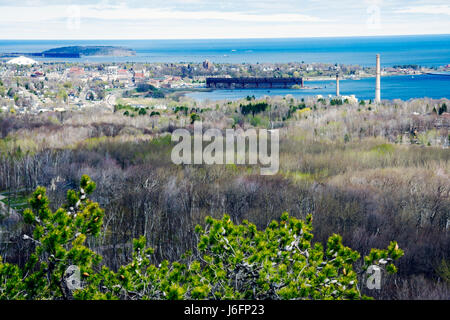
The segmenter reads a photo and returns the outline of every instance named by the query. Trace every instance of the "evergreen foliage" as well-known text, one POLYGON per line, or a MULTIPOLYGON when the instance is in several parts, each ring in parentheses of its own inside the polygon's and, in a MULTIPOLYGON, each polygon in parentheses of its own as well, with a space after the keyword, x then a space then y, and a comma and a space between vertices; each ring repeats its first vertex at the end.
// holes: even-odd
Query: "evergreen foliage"
POLYGON ((201 121, 201 119, 199 115, 198 114, 194 112, 195 113, 191 113, 190 118, 191 124, 192 124, 196 121, 201 121))
POLYGON ((235 225, 227 214, 220 221, 207 216, 205 227, 198 226, 194 229, 198 237, 198 245, 195 253, 187 252, 181 262, 164 261, 158 266, 151 264, 152 249, 147 247, 145 236, 133 241, 133 258, 129 264, 121 266, 116 272, 101 264, 101 256, 86 246, 86 238, 99 236, 105 212, 97 204, 86 197, 94 191, 96 185, 86 174, 81 179, 79 191, 69 190, 67 194, 67 203, 54 212, 50 210, 45 188, 38 187, 29 201, 31 208, 24 211, 23 218, 32 232, 24 237, 24 241, 33 241, 35 248, 24 268, 0 261, 0 299, 353 299, 368 298, 361 295, 358 286, 358 273, 355 266, 359 260, 363 271, 371 265, 377 265, 391 273, 397 272, 393 262, 404 254, 395 241, 385 250, 372 249, 369 255, 360 260, 360 254, 342 244, 342 239, 337 233, 330 237, 325 247, 319 243, 312 243, 312 215, 308 215, 305 222, 283 213, 279 221, 272 221, 266 229, 261 231, 247 221, 235 225), (68 288, 65 274, 68 267, 74 265, 80 269, 81 287, 73 291, 68 288))
POLYGON ((259 102, 257 103, 251 103, 246 105, 240 104, 241 113, 244 115, 250 114, 251 112, 252 116, 253 116, 258 113, 266 111, 269 107, 269 105, 265 102, 259 102))

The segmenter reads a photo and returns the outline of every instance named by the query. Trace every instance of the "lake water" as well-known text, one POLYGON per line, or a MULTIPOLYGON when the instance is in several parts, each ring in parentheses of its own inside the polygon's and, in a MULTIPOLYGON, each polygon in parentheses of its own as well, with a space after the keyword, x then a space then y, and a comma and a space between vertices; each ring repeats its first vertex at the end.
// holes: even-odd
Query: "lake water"
MULTIPOLYGON (((38 58, 43 61, 98 62, 201 62, 207 59, 213 62, 228 63, 298 62, 310 63, 315 62, 351 64, 358 64, 364 66, 375 66, 375 54, 381 53, 381 66, 416 64, 431 67, 437 67, 450 64, 450 35, 426 35, 424 36, 390 36, 366 37, 316 38, 264 39, 159 40, 0 40, 0 52, 41 52, 55 47, 79 45, 101 45, 124 46, 135 50, 137 54, 133 57, 86 57, 71 59, 38 58)), ((450 98, 450 77, 422 75, 413 77, 409 76, 382 77, 382 99, 399 98, 405 100, 418 97, 450 98)), ((250 95, 260 96, 267 95, 289 95, 300 96, 321 94, 326 95, 335 93, 334 78, 329 81, 306 82, 307 86, 320 86, 318 90, 243 90, 218 90, 211 92, 197 92, 188 95, 200 100, 236 99, 250 95)), ((363 79, 361 80, 341 80, 340 91, 342 95, 354 94, 361 99, 374 99, 374 79, 363 79)))
POLYGON ((197 40, 0 40, 0 52, 40 52, 56 47, 78 45, 105 45, 124 46, 136 50, 136 57, 85 57, 77 59, 40 59, 49 61, 110 62, 114 61, 121 62, 127 61, 142 62, 201 62, 207 59, 214 62, 231 63, 298 62, 315 62, 371 65, 375 65, 375 53, 381 53, 381 66, 390 66, 398 64, 417 64, 427 66, 442 66, 450 63, 450 35, 428 35, 424 36, 390 36, 366 37, 312 38, 266 39, 225 39, 197 40))
MULTIPOLYGON (((446 98, 450 98, 450 76, 432 75, 419 75, 409 76, 391 76, 381 77, 381 99, 397 99, 408 100, 412 98, 421 98, 426 97, 435 99, 446 98)), ((312 87, 319 87, 319 89, 304 89, 300 90, 292 89, 248 89, 226 90, 216 90, 208 92, 193 92, 186 95, 200 101, 210 100, 212 101, 228 99, 235 100, 254 95, 257 99, 266 95, 273 96, 280 96, 291 95, 297 98, 319 94, 324 96, 335 95, 336 91, 335 79, 328 81, 305 81, 305 86, 312 87)), ((340 95, 350 95, 354 94, 358 99, 373 100, 375 95, 375 78, 366 78, 359 80, 340 80, 340 95)))

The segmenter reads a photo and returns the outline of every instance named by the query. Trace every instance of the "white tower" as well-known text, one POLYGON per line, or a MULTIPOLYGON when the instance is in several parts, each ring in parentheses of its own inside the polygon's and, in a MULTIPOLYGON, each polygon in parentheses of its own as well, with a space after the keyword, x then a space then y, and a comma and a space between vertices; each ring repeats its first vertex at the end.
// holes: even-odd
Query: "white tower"
POLYGON ((340 95, 339 79, 339 73, 336 73, 336 96, 339 97, 340 95))
POLYGON ((381 72, 380 63, 380 54, 377 54, 376 57, 376 84, 375 101, 376 103, 380 103, 381 101, 381 93, 380 76, 381 72))

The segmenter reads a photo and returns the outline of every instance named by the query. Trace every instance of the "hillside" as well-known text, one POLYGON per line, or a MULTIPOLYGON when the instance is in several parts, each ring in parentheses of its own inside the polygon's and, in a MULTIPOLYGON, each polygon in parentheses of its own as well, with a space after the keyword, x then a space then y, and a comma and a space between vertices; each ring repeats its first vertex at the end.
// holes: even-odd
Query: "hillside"
POLYGON ((55 48, 41 52, 44 57, 57 56, 75 55, 82 56, 133 56, 136 54, 134 50, 127 48, 123 47, 111 46, 69 46, 63 47, 55 48))

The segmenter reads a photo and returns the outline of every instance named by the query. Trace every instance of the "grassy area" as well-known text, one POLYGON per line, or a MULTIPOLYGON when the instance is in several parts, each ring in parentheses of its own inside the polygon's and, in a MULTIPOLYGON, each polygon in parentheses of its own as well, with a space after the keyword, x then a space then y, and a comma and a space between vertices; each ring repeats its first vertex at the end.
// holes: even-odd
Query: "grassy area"
POLYGON ((27 192, 12 192, 10 193, 6 191, 2 191, 4 192, 0 192, 0 201, 4 203, 8 206, 17 211, 21 211, 27 207, 28 205, 28 199, 31 194, 27 192))

